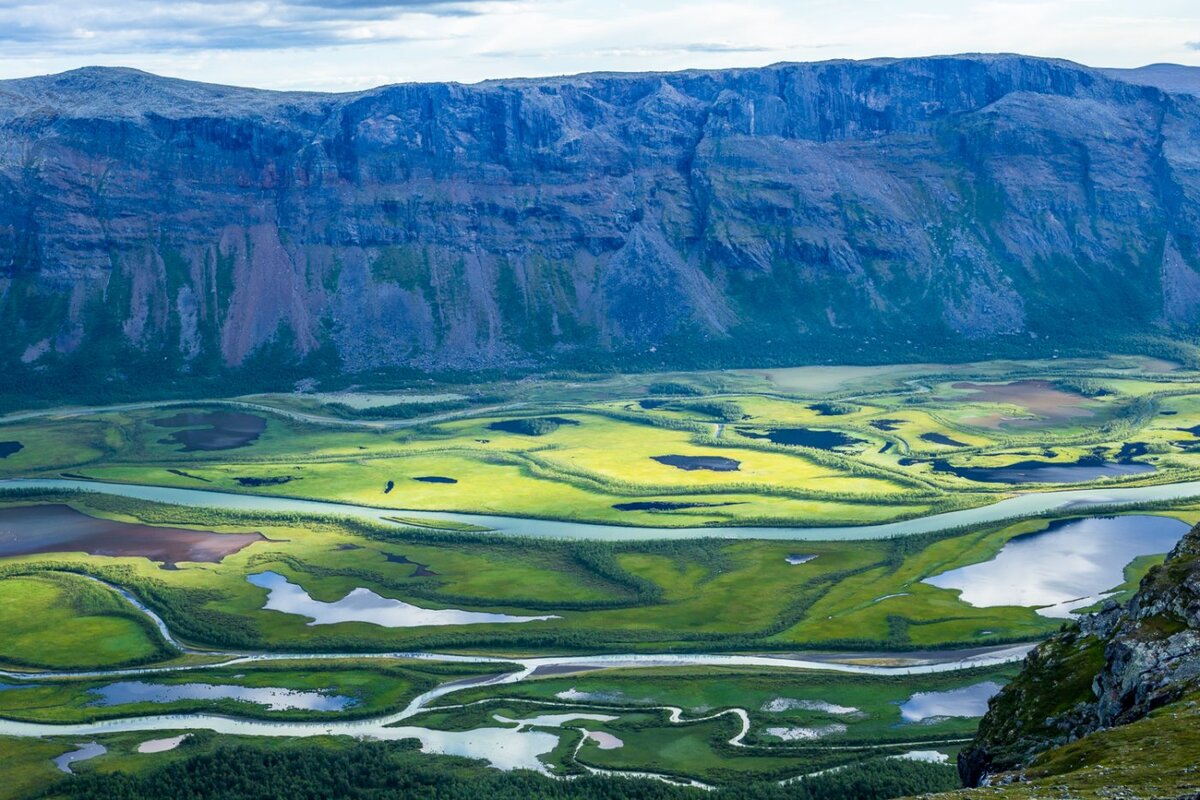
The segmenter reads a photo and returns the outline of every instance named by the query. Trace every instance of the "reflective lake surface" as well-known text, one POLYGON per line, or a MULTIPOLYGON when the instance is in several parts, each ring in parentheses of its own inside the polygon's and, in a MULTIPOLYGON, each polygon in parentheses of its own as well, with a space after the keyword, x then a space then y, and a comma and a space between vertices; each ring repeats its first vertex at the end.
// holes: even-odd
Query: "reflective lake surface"
POLYGON ((53 763, 61 771, 68 774, 73 774, 72 765, 107 753, 107 748, 95 742, 78 744, 78 749, 61 755, 53 759, 53 763))
POLYGON ((978 607, 1010 605, 1040 607, 1038 613, 1048 617, 1068 618, 1073 610, 1089 606, 1099 601, 1104 593, 1123 583, 1125 566, 1138 556, 1168 552, 1190 528, 1185 522, 1147 514, 1067 520, 1052 523, 1045 531, 1014 537, 992 560, 953 570, 925 579, 925 583, 944 588, 960 590, 962 601, 978 607))
POLYGON ((349 622, 364 622, 385 627, 406 627, 533 622, 560 618, 556 616, 514 616, 496 613, 463 611, 454 609, 426 609, 394 599, 383 597, 366 588, 356 588, 339 601, 324 602, 313 599, 303 588, 290 582, 282 575, 269 571, 248 576, 247 580, 254 585, 269 590, 264 609, 299 615, 310 619, 309 626, 349 622))
POLYGON ((354 705, 357 701, 351 697, 273 687, 252 687, 201 683, 163 684, 138 681, 122 681, 89 691, 96 698, 90 705, 112 706, 146 702, 155 703, 169 703, 187 700, 214 700, 229 699, 263 706, 273 711, 294 710, 323 711, 339 711, 354 705))
POLYGON ((255 542, 265 540, 260 533, 221 533, 147 525, 93 517, 61 504, 0 508, 0 557, 57 552, 80 552, 103 556, 140 556, 172 566, 177 562, 215 562, 255 542))
POLYGON ((900 706, 902 719, 907 722, 918 722, 928 719, 942 717, 981 717, 987 710, 987 701, 1000 691, 1002 686, 996 682, 989 681, 965 687, 941 692, 926 692, 914 694, 900 706))
POLYGON ((182 734, 174 737, 170 737, 148 740, 139 744, 136 752, 144 754, 166 752, 174 749, 179 746, 182 742, 188 738, 190 734, 182 734))

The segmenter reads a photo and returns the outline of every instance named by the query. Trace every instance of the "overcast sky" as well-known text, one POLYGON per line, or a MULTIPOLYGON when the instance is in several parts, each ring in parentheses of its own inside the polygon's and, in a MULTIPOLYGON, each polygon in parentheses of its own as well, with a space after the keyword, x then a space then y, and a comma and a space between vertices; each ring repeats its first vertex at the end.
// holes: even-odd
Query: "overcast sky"
POLYGON ((161 74, 222 83, 289 89, 351 90, 400 81, 466 80, 607 70, 640 71, 763 65, 775 62, 993 51, 1062 57, 1097 66, 1134 66, 1164 61, 1200 66, 1200 0, 754 0, 647 0, 627 3, 592 0, 285 0, 0 0, 0 78, 43 74, 88 65, 132 66, 161 74))

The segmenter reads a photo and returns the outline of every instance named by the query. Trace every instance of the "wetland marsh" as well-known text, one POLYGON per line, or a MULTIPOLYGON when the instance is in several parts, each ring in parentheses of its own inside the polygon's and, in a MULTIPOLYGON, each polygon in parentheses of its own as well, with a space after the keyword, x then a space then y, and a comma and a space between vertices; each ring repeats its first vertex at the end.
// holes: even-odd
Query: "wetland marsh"
POLYGON ((563 776, 587 773, 645 774, 688 785, 786 780, 870 758, 921 758, 943 770, 973 730, 987 693, 1004 684, 1027 647, 1102 598, 1126 596, 1200 514, 1200 374, 1133 357, 1107 359, 550 378, 481 387, 422 387, 419 395, 464 397, 481 390, 491 403, 422 412, 412 386, 393 394, 365 389, 27 413, 0 419, 0 439, 19 444, 0 461, 0 689, 0 743, 50 775, 56 759, 93 743, 107 751, 71 764, 80 773, 171 758, 222 737, 418 739, 423 750, 563 776))

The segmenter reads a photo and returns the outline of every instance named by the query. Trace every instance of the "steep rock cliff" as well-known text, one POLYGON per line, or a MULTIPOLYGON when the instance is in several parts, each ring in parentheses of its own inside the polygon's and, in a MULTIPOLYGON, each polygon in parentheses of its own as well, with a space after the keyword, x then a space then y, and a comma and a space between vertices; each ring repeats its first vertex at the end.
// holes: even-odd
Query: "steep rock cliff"
POLYGON ((255 354, 297 358, 319 354, 346 372, 378 367, 469 368, 587 359, 597 363, 651 351, 846 356, 900 343, 1023 342, 1070 345, 1098 338, 1190 331, 1200 318, 1200 99, 1067 62, 1012 56, 957 57, 777 65, 760 69, 660 74, 601 74, 475 84, 396 85, 352 94, 279 93, 184 82, 121 69, 90 69, 0 84, 0 362, 41 370, 111 354, 185 373, 243 364, 255 354))
POLYGON ((1028 656, 1021 674, 992 701, 974 742, 960 753, 959 769, 967 786, 1001 780, 1013 779, 1045 752, 1103 730, 1138 722, 1154 711, 1200 689, 1200 525, 1184 537, 1162 566, 1152 569, 1127 605, 1109 603, 1101 612, 1082 618, 1078 625, 1044 642, 1028 656))

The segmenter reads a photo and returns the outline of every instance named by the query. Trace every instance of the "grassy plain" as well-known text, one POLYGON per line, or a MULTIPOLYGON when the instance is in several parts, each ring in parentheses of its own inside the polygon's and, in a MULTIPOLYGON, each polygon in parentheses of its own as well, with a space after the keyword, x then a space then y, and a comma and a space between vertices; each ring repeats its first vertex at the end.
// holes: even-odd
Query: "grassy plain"
MULTIPOLYGON (((343 501, 395 510, 456 511, 659 527, 866 524, 983 505, 1020 492, 1179 481, 1200 478, 1200 375, 1134 356, 1092 361, 1024 362, 550 378, 477 387, 424 387, 439 400, 405 405, 385 393, 256 396, 229 401, 0 418, 0 441, 20 441, 22 448, 0 460, 0 477, 62 477, 343 501), (157 421, 180 410, 249 412, 267 421, 263 433, 244 447, 186 452, 157 421), (1058 465, 1147 464, 1154 470, 1072 483, 1011 484, 968 479, 949 470, 1030 462, 1058 465), (659 460, 662 455, 696 459, 687 470, 659 460)), ((1043 637, 1061 624, 1024 606, 972 607, 952 592, 922 582, 931 575, 993 558, 1011 537, 1043 529, 1051 519, 1021 520, 903 539, 829 542, 703 539, 607 542, 524 539, 473 530, 167 506, 98 495, 23 492, 0 494, 1 505, 65 502, 89 515, 219 532, 261 532, 265 538, 217 562, 183 562, 170 569, 141 557, 58 553, 0 557, 0 666, 76 670, 206 659, 170 650, 140 612, 89 575, 123 587, 162 617, 178 639, 193 647, 291 652, 450 651, 501 654, 629 652, 792 652, 808 649, 897 650, 980 646, 1043 637), (557 617, 543 622, 389 628, 365 622, 311 624, 308 617, 264 609, 267 595, 246 577, 275 570, 319 602, 334 603, 359 588, 422 607, 557 617)), ((495 713, 527 714, 567 689, 619 698, 636 709, 597 727, 626 743, 611 751, 583 742, 577 759, 600 769, 647 769, 724 783, 823 769, 924 741, 948 754, 975 726, 969 718, 901 725, 897 703, 913 692, 1008 676, 1007 672, 886 679, 711 669, 596 672, 457 693, 463 699, 502 696, 498 703, 428 715, 423 725, 477 725, 495 713), (689 718, 736 706, 752 714, 746 749, 727 744, 739 727, 733 715, 677 726, 646 704, 681 705, 689 718), (766 728, 847 726, 816 745, 784 741, 766 728), (798 706, 774 713, 763 709, 774 698, 854 706, 854 718, 798 706)), ((161 679, 336 690, 360 701, 343 714, 382 713, 438 681, 472 673, 470 669, 431 671, 428 665, 329 661, 312 668, 289 664, 175 672, 161 679)), ((283 717, 304 715, 221 701, 100 708, 89 704, 97 682, 82 677, 0 692, 0 716, 53 722, 177 710, 283 717)), ((62 743, 0 739, 16 787, 39 785, 62 743)), ((119 769, 183 757, 138 758, 128 736, 85 769, 119 769)), ((1200 503, 1183 501, 1152 509, 1193 523, 1200 520, 1200 503)), ((571 771, 576 735, 569 732, 553 757, 559 769, 571 771)), ((1157 557, 1128 564, 1121 592, 1128 593, 1157 557)))

